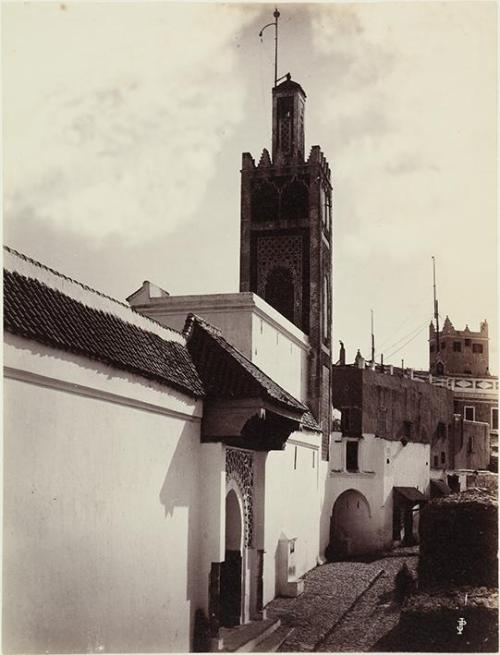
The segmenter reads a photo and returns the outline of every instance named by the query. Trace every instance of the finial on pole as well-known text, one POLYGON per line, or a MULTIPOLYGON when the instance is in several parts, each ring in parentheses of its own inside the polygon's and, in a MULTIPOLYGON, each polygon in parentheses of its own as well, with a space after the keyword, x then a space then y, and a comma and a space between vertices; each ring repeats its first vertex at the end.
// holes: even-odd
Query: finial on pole
POLYGON ((278 21, 280 14, 276 6, 273 16, 275 18, 274 22, 268 24, 263 27, 259 33, 259 36, 262 40, 263 33, 266 28, 271 26, 275 26, 275 49, 274 72, 274 86, 277 87, 278 77, 278 21))
POLYGON ((436 352, 439 353, 440 351, 440 344, 439 323, 439 319, 438 304, 436 286, 435 260, 436 258, 432 255, 433 269, 433 282, 434 304, 434 316, 436 323, 436 352))

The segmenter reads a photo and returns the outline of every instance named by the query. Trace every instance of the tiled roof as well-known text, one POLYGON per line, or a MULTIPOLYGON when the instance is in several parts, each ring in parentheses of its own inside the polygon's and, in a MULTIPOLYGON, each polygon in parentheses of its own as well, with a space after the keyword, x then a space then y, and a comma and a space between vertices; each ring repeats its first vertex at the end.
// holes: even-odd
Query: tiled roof
POLYGON ((305 405, 296 399, 256 366, 238 350, 224 339, 221 331, 194 314, 188 314, 184 331, 188 339, 188 347, 202 379, 207 395, 212 397, 223 398, 262 397, 303 414, 309 410, 305 405))
POLYGON ((306 428, 314 431, 321 432, 321 429, 319 425, 311 412, 307 411, 302 418, 302 425, 306 428))
POLYGON ((205 395, 202 383, 185 345, 177 341, 166 340, 157 334, 125 320, 113 313, 91 307, 33 278, 24 276, 12 271, 4 271, 4 326, 6 331, 67 351, 76 353, 157 381, 197 397, 205 395))

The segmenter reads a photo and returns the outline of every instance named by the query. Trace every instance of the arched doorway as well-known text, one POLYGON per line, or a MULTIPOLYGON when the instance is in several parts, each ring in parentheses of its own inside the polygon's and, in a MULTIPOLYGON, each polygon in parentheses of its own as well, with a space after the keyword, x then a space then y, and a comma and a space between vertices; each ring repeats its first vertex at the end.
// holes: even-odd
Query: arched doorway
POLYGON ((367 499, 358 491, 352 489, 344 492, 337 499, 333 507, 330 525, 330 542, 327 555, 329 559, 341 559, 360 555, 368 552, 374 548, 371 537, 371 513, 367 499))
POLYGON ((242 561, 243 539, 243 520, 242 511, 238 497, 234 489, 230 489, 226 496, 225 511, 226 528, 225 533, 225 559, 221 567, 221 622, 224 627, 232 627, 240 624, 242 611, 242 561))

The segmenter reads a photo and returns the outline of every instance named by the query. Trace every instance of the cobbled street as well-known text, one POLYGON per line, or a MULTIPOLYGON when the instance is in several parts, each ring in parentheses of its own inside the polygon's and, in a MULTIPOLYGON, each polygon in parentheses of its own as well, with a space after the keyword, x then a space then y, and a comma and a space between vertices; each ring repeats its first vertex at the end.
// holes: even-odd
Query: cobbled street
POLYGON ((382 558, 368 562, 356 561, 327 563, 312 570, 305 577, 305 589, 303 594, 296 598, 276 598, 267 607, 268 617, 279 618, 283 624, 294 628, 293 632, 280 648, 280 652, 335 652, 393 650, 395 645, 394 636, 399 619, 400 607, 394 600, 394 586, 395 576, 405 562, 415 575, 418 557, 416 548, 400 550, 382 558))

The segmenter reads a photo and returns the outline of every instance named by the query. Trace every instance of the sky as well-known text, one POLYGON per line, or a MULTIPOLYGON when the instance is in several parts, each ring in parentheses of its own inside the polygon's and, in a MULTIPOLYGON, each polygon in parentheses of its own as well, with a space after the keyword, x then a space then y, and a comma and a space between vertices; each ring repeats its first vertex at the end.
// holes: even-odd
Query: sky
MULTIPOLYGON (((269 28, 259 40, 258 31, 273 18, 274 5, 154 2, 6 2, 2 3, 3 60, 3 223, 4 243, 69 276, 123 301, 147 279, 175 295, 238 292, 241 152, 251 152, 256 159, 271 142, 271 90, 273 82, 273 34, 269 28)), ((490 324, 490 370, 497 372, 496 165, 496 2, 409 2, 396 3, 280 4, 279 76, 288 72, 306 89, 306 151, 318 143, 329 160, 333 175, 334 263, 334 349, 342 339, 350 363, 359 348, 366 357, 370 355, 370 309, 374 310, 376 350, 388 362, 424 369, 428 366, 428 326, 433 313, 431 257, 435 255, 441 323, 447 314, 456 328, 476 330, 484 317, 490 324)))

